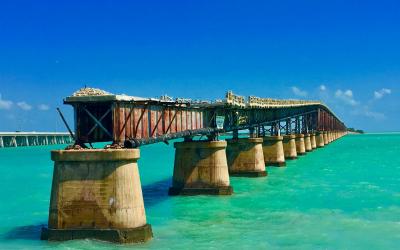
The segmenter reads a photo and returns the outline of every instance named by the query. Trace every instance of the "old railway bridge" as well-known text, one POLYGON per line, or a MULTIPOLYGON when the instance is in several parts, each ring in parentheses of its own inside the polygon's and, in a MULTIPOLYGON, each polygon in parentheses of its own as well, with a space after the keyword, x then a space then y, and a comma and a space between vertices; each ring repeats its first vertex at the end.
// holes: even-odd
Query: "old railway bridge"
POLYGON ((151 226, 147 224, 137 163, 140 155, 139 147, 146 144, 165 142, 172 139, 184 138, 173 144, 176 150, 172 186, 169 191, 170 195, 230 195, 234 192, 230 184, 229 176, 266 177, 266 165, 284 167, 287 160, 291 160, 328 144, 346 134, 345 124, 323 103, 316 101, 282 100, 253 97, 244 98, 228 92, 225 99, 212 102, 183 99, 174 99, 164 96, 160 99, 136 97, 123 95, 114 95, 98 89, 84 88, 65 99, 63 103, 73 105, 75 121, 74 132, 67 126, 76 143, 64 150, 52 151, 52 159, 55 163, 49 213, 48 228, 43 229, 41 238, 51 240, 64 240, 84 238, 92 238, 122 243, 147 241, 152 238, 151 226), (111 142, 103 149, 87 148, 96 142, 111 142), (219 138, 223 134, 230 139, 219 138), (246 131, 245 137, 240 131, 246 131))

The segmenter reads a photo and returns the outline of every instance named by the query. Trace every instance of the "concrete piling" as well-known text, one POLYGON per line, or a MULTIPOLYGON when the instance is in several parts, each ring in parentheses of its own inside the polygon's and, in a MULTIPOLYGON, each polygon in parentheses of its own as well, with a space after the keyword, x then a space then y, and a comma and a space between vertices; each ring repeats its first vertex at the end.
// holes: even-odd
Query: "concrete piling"
POLYGON ((229 175, 233 176, 254 177, 263 177, 267 175, 264 162, 263 147, 263 138, 235 138, 227 141, 226 153, 229 171, 229 175))
POLYGON ((325 145, 329 144, 328 136, 328 132, 327 131, 323 131, 323 137, 324 143, 325 145))
POLYGON ((296 147, 297 155, 305 155, 306 153, 304 137, 305 137, 304 134, 297 134, 294 136, 296 136, 295 141, 296 143, 296 147))
POLYGON ((312 149, 316 149, 317 148, 316 137, 316 132, 315 134, 314 132, 310 134, 311 145, 312 149))
POLYGON ((48 227, 43 229, 41 238, 54 241, 80 239, 88 238, 120 243, 144 242, 152 239, 152 231, 151 226, 147 224, 137 162, 140 153, 138 149, 92 149, 88 150, 64 150, 52 151, 51 157, 54 162, 54 169, 50 203, 48 227))
POLYGON ((311 135, 307 133, 303 135, 305 136, 304 137, 305 151, 308 152, 309 152, 313 150, 312 148, 311 141, 311 135))
POLYGON ((296 144, 295 140, 296 136, 294 135, 284 135, 283 138, 283 143, 284 153, 285 159, 290 159, 288 160, 297 159, 297 155, 296 144))
POLYGON ((268 136, 263 138, 264 142, 263 143, 263 149, 265 164, 269 166, 274 166, 281 167, 286 166, 284 151, 283 144, 283 136, 268 136))
POLYGON ((316 135, 316 139, 317 147, 320 148, 325 146, 324 137, 323 131, 317 131, 316 135))
POLYGON ((233 190, 230 184, 228 167, 226 153, 227 141, 192 141, 190 142, 178 142, 174 143, 175 150, 175 157, 173 178, 173 182, 172 186, 169 190, 169 195, 198 195, 202 194, 215 195, 231 195, 233 190))

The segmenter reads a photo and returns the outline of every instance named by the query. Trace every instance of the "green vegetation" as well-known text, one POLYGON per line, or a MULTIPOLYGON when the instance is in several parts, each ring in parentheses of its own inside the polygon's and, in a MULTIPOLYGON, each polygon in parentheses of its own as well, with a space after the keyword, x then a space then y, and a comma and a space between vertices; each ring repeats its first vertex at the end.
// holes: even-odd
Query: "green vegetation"
POLYGON ((347 128, 348 133, 349 132, 361 134, 364 134, 364 131, 359 129, 349 128, 347 128))

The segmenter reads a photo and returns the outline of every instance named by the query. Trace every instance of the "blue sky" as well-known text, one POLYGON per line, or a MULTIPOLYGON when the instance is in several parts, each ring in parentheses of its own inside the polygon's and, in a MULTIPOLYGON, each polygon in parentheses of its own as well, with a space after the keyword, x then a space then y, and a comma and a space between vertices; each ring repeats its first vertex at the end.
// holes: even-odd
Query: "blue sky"
POLYGON ((252 95, 263 97, 312 99, 324 100, 349 126, 372 131, 400 131, 400 87, 400 16, 398 12, 400 4, 395 1, 183 1, 67 1, 61 3, 54 1, 3 1, 0 5, 0 131, 28 130, 44 131, 65 130, 54 108, 61 107, 71 121, 71 108, 62 105, 62 99, 85 85, 104 89, 110 92, 150 97, 166 94, 171 96, 206 99, 222 98, 228 89, 245 96, 252 95))

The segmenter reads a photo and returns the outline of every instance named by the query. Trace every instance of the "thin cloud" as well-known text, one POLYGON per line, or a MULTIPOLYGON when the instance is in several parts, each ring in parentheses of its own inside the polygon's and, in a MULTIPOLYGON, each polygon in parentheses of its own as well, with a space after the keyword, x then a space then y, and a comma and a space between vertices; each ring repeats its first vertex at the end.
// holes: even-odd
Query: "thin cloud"
POLYGON ((17 106, 23 110, 28 111, 32 109, 32 106, 27 103, 23 101, 22 102, 18 102, 17 105, 17 106))
POLYGON ((48 105, 44 104, 40 104, 39 106, 38 104, 38 109, 42 111, 46 111, 50 109, 50 107, 48 105))
POLYGON ((384 97, 386 95, 391 94, 392 90, 391 92, 391 89, 384 88, 380 89, 382 90, 374 91, 374 98, 376 99, 380 99, 384 97))
POLYGON ((385 115, 385 114, 377 112, 369 111, 367 111, 363 114, 365 114, 365 116, 370 117, 376 120, 382 120, 386 118, 385 115))
POLYGON ((325 85, 320 85, 319 89, 321 90, 319 91, 325 91, 327 89, 325 85))
POLYGON ((335 93, 335 97, 345 103, 349 105, 354 106, 358 105, 358 102, 354 99, 352 90, 348 89, 348 90, 343 91, 340 89, 338 89, 335 93))
POLYGON ((1 93, 0 95, 0 110, 3 109, 7 110, 11 108, 13 104, 13 102, 11 101, 2 99, 1 93))
POLYGON ((307 92, 302 90, 295 86, 291 87, 292 92, 297 96, 304 97, 305 97, 309 94, 307 92))
POLYGON ((374 111, 370 110, 370 106, 366 105, 358 106, 354 109, 352 110, 350 114, 354 115, 363 116, 371 118, 375 120, 382 120, 386 119, 386 117, 384 113, 374 111))

